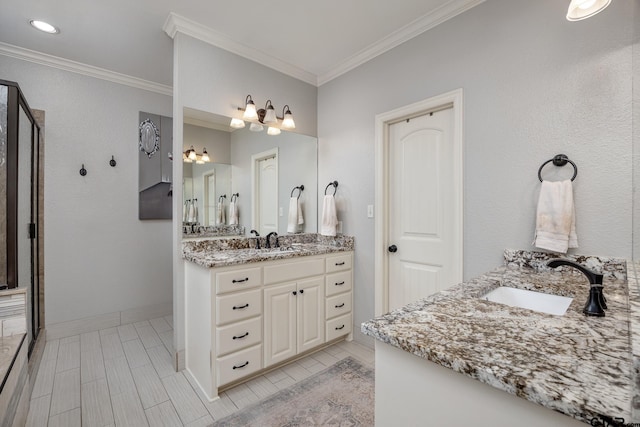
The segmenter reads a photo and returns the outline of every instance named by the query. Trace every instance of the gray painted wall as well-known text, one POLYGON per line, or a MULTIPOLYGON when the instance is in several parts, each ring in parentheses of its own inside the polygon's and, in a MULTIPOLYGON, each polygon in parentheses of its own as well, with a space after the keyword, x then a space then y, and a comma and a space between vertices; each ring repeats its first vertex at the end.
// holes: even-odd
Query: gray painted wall
POLYGON ((171 97, 148 92, 3 56, 0 61, 0 77, 18 82, 32 108, 46 110, 44 199, 45 231, 46 325, 59 322, 150 305, 170 303, 172 266, 166 261, 171 257, 171 221, 138 221, 138 112, 142 111, 171 116, 171 97), (87 177, 81 177, 78 172, 83 162, 88 172, 87 177), (118 163, 114 169, 108 164, 113 154, 118 163))
MULTIPOLYGON (((374 222, 366 217, 366 205, 374 203, 374 115, 459 88, 464 88, 464 278, 470 278, 500 265, 503 248, 531 249, 539 184, 537 171, 540 164, 558 153, 566 153, 580 168, 574 185, 579 245, 578 253, 630 257, 632 252, 632 44, 634 11, 639 1, 614 1, 608 9, 588 21, 572 23, 565 20, 567 1, 547 0, 533 2, 490 0, 318 88, 319 184, 338 179, 338 216, 344 223, 344 234, 355 235, 355 327, 374 315, 374 222)), ((366 340, 358 333, 355 339, 366 340)))

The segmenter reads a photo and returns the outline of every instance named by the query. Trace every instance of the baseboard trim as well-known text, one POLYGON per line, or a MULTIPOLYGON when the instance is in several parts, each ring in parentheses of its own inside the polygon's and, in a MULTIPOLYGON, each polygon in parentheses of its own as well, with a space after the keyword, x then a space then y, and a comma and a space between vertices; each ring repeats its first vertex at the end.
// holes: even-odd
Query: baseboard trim
POLYGON ((46 325, 46 340, 53 340, 113 327, 145 320, 147 320, 172 314, 172 303, 165 303, 98 315, 75 320, 46 325))

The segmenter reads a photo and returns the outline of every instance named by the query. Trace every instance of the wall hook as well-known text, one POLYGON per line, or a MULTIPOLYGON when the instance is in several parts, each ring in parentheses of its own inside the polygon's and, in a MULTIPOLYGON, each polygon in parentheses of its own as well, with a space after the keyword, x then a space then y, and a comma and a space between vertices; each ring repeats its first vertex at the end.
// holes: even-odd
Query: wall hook
POLYGON ((112 154, 112 158, 109 162, 109 163, 111 167, 115 167, 117 163, 116 162, 113 155, 112 154))
POLYGON ((86 176, 87 174, 87 170, 85 168, 84 164, 82 164, 82 167, 79 172, 81 176, 86 176))

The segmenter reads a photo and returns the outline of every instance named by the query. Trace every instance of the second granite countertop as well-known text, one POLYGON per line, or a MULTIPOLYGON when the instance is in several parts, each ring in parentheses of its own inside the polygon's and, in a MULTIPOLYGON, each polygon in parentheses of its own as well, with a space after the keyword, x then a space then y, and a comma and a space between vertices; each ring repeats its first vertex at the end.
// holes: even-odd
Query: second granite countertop
POLYGON ((605 292, 609 308, 604 318, 585 317, 582 312, 589 288, 584 276, 567 269, 561 272, 536 271, 517 260, 503 267, 362 324, 362 332, 381 341, 500 389, 585 422, 601 415, 630 418, 632 387, 632 372, 627 281, 618 267, 611 272, 601 269, 605 274, 605 292), (478 298, 499 285, 575 297, 564 316, 555 316, 486 301, 478 298))

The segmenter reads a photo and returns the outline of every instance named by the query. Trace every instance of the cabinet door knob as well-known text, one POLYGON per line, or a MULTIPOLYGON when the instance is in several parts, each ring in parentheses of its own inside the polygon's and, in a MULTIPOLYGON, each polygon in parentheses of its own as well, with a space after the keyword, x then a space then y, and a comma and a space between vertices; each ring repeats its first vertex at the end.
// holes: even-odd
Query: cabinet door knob
POLYGON ((388 251, 391 253, 393 253, 397 252, 398 249, 396 245, 392 245, 388 247, 388 251))
POLYGON ((302 288, 299 292, 301 293, 299 294, 303 294, 304 292, 304 291, 302 288))
POLYGON ((292 293, 294 296, 298 294, 296 293, 298 292, 294 291, 292 293))

